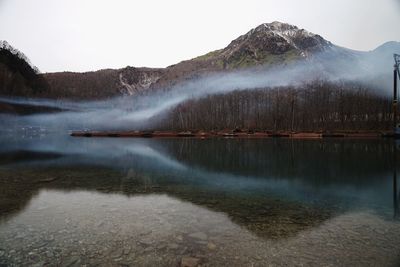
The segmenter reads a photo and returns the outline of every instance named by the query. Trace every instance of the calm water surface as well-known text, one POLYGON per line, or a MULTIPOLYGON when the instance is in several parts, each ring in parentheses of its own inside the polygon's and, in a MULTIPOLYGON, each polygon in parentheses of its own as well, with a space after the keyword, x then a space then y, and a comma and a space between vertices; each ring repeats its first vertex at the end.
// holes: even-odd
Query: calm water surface
POLYGON ((73 138, 63 134, 30 134, 18 132, 0 134, 0 265, 11 266, 182 266, 290 266, 294 265, 335 266, 400 266, 400 213, 399 206, 400 182, 393 177, 400 155, 393 140, 355 140, 335 139, 313 140, 263 139, 129 139, 107 138, 73 138))

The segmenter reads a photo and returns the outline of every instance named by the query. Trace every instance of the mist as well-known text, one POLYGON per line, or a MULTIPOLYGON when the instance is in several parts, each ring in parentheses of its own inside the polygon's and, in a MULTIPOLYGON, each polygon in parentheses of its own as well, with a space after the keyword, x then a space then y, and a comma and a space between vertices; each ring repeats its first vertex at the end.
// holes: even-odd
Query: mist
POLYGON ((164 119, 168 116, 168 112, 180 104, 190 100, 198 99, 215 94, 224 94, 239 90, 251 90, 263 88, 289 87, 303 86, 311 81, 320 80, 336 83, 347 81, 355 82, 366 85, 378 95, 389 97, 391 92, 392 52, 384 50, 368 56, 363 52, 353 51, 335 46, 312 57, 289 64, 272 67, 264 66, 237 71, 223 72, 205 75, 195 79, 182 82, 172 87, 146 92, 145 94, 127 97, 117 97, 112 99, 97 101, 67 101, 44 99, 12 98, 4 97, 0 98, 0 102, 12 104, 18 104, 58 108, 64 111, 57 113, 38 114, 15 117, 4 116, 3 121, 20 125, 32 125, 62 130, 91 129, 99 130, 114 129, 142 129, 156 126, 157 122, 164 119))

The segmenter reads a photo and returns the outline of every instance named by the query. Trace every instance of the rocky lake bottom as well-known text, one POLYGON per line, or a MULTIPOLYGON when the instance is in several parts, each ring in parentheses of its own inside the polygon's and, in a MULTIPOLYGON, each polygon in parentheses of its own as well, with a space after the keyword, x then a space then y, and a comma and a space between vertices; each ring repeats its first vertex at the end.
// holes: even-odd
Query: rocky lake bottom
POLYGON ((54 136, 27 138, 7 138, 0 139, 0 252, 0 266, 325 266, 399 266, 400 260, 399 182, 397 178, 396 144, 383 140, 225 140, 202 140, 82 139, 54 136))

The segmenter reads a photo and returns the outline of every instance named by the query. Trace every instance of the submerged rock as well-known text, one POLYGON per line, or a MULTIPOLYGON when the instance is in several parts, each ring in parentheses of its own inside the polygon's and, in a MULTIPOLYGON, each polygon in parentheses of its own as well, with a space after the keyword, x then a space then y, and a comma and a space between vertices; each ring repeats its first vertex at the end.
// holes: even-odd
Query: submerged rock
POLYGON ((152 240, 149 238, 145 238, 141 240, 140 239, 139 243, 145 246, 149 246, 153 244, 153 240, 152 240))
POLYGON ((80 258, 77 256, 72 256, 72 257, 66 260, 61 266, 64 267, 75 266, 79 266, 80 264, 80 258))
POLYGON ((128 255, 131 251, 131 247, 129 246, 125 246, 123 249, 123 253, 124 255, 128 255))
POLYGON ((214 243, 210 242, 207 244, 207 248, 210 250, 215 250, 216 249, 216 245, 214 243))
POLYGON ((111 257, 115 259, 116 258, 120 258, 124 253, 124 252, 123 248, 118 248, 110 254, 111 257))
POLYGON ((168 248, 172 250, 175 250, 179 248, 179 246, 177 244, 173 243, 172 243, 168 245, 168 248))
POLYGON ((200 261, 200 259, 192 257, 183 257, 181 261, 181 267, 194 267, 198 265, 200 261))
POLYGON ((207 235, 205 233, 201 232, 197 232, 195 233, 189 234, 189 237, 196 239, 203 240, 207 240, 207 235))

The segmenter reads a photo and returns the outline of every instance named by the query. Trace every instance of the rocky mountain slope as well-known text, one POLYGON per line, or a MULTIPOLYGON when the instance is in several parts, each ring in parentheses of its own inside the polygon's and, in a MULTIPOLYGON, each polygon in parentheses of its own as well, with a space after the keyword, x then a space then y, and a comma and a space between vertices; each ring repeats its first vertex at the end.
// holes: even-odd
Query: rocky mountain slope
POLYGON ((320 36, 299 28, 295 26, 279 22, 271 22, 262 24, 234 40, 226 47, 209 53, 190 60, 184 61, 166 68, 165 72, 155 86, 163 86, 176 83, 181 80, 193 78, 205 73, 220 71, 226 71, 250 67, 261 66, 266 67, 281 64, 289 64, 297 60, 305 59, 311 57, 316 54, 330 49, 335 46, 320 36))
POLYGON ((91 72, 78 73, 74 72, 63 72, 42 74, 44 78, 49 82, 50 89, 47 95, 51 97, 58 98, 98 99, 110 97, 118 95, 133 95, 138 92, 148 89, 150 85, 154 83, 160 78, 163 73, 163 69, 141 68, 136 68, 127 66, 129 67, 118 69, 108 69, 91 72))

